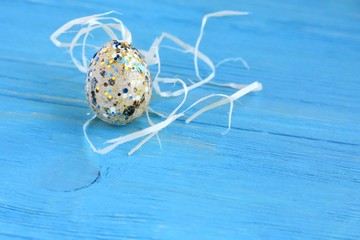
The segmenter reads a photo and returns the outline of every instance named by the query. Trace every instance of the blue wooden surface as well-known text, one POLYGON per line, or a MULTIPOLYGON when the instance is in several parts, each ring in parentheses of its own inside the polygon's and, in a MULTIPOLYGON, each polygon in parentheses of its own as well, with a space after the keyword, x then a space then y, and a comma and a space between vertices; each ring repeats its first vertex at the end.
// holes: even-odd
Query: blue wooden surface
MULTIPOLYGON (((237 1, 78 1, 30 0, 26 1, 1 1, 0 30, 0 148, 0 239, 288 239, 360 239, 360 234, 360 78, 360 3, 355 0, 283 1, 277 0, 237 1), (216 62, 224 58, 241 56, 249 62, 252 70, 244 71, 233 62, 218 69, 217 81, 247 83, 257 80, 264 84, 264 91, 247 96, 235 105, 232 130, 225 136, 220 134, 226 128, 228 107, 223 107, 205 114, 187 127, 181 119, 160 133, 163 149, 159 148, 156 137, 130 158, 125 155, 135 143, 124 144, 108 155, 98 155, 92 152, 82 135, 82 125, 88 118, 89 109, 83 93, 85 76, 73 67, 66 52, 54 46, 49 40, 51 33, 66 21, 79 17, 111 10, 122 12, 122 18, 132 32, 135 46, 144 49, 149 47, 155 37, 166 31, 194 45, 203 14, 225 9, 252 12, 250 16, 211 19, 200 48, 216 62)), ((191 57, 163 49, 163 76, 189 78, 194 78, 191 57)), ((99 147, 105 139, 130 132, 145 126, 147 120, 143 118, 125 127, 112 127, 97 121, 90 130, 90 135, 99 147)), ((231 90, 207 87, 188 96, 191 101, 208 93, 223 92, 230 94, 231 90)), ((169 112, 179 99, 166 102, 156 96, 153 101, 156 107, 169 112)))

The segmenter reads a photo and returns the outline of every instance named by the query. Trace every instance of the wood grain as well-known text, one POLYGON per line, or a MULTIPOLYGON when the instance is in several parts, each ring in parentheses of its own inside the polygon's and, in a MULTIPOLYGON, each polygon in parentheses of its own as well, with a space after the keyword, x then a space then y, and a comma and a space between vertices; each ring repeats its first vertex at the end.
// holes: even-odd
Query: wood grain
MULTIPOLYGON (((0 239, 293 239, 360 239, 360 206, 360 57, 360 4, 357 0, 276 1, 214 1, 83 1, 30 0, 26 1, 1 1, 0 30, 0 123, 0 239), (226 136, 221 135, 227 124, 227 105, 207 113, 186 127, 182 118, 161 132, 162 151, 155 137, 130 158, 126 154, 136 143, 124 144, 106 156, 92 153, 82 134, 82 124, 90 117, 83 90, 85 77, 73 67, 67 53, 51 44, 49 38, 50 34, 69 19, 112 10, 123 12, 122 18, 132 32, 135 46, 141 49, 148 48, 156 36, 166 31, 190 43, 195 44, 202 17, 205 13, 224 10, 250 11, 250 16, 210 19, 200 48, 216 62, 224 58, 240 56, 247 60, 251 68, 248 72, 235 63, 230 63, 218 69, 216 81, 248 83, 258 80, 264 84, 264 91, 244 97, 235 104, 232 129, 226 136)), ((162 49, 163 77, 195 78, 191 56, 162 49)), ((143 118, 125 127, 113 127, 96 120, 90 131, 91 137, 99 147, 104 140, 143 128, 148 122, 143 118)), ((233 93, 228 89, 209 86, 191 93, 189 101, 211 93, 233 93)), ((155 96, 152 105, 168 113, 181 99, 167 101, 155 96)), ((209 70, 200 65, 203 75, 209 70)))

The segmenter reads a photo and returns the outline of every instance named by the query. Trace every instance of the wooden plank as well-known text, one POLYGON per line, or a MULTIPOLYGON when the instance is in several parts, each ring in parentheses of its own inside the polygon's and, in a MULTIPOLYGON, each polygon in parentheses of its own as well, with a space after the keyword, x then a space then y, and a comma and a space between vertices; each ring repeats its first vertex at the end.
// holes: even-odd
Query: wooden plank
MULTIPOLYGON (((0 29, 0 65, 0 150, 0 239, 293 239, 359 239, 360 205, 360 136, 360 60, 360 25, 359 4, 356 0, 336 1, 240 1, 175 2, 171 1, 78 1, 31 0, 1 2, 0 29), (247 71, 234 62, 220 67, 217 72, 217 81, 247 83, 257 80, 264 84, 264 90, 245 97, 235 104, 232 129, 227 135, 220 135, 226 129, 228 105, 204 114, 188 126, 180 119, 159 134, 163 147, 162 151, 155 137, 129 158, 126 154, 136 143, 123 144, 107 155, 94 154, 83 137, 82 124, 90 117, 83 90, 85 76, 74 68, 67 53, 51 44, 49 37, 52 32, 65 22, 74 18, 112 10, 122 12, 121 18, 132 31, 135 46, 144 49, 150 46, 155 37, 165 31, 195 45, 202 16, 207 13, 224 9, 252 12, 249 16, 210 19, 200 48, 216 62, 224 58, 242 56, 252 67, 247 71)), ((162 76, 195 79, 191 56, 162 49, 162 76)), ((146 118, 142 118, 126 127, 115 127, 96 120, 88 132, 98 147, 104 140, 147 127, 146 118)), ((231 94, 232 90, 209 86, 189 94, 189 102, 207 94, 220 92, 231 94)), ((155 96, 152 102, 154 108, 170 112, 180 99, 165 100, 155 96)), ((200 65, 203 75, 208 71, 204 65, 200 65)))

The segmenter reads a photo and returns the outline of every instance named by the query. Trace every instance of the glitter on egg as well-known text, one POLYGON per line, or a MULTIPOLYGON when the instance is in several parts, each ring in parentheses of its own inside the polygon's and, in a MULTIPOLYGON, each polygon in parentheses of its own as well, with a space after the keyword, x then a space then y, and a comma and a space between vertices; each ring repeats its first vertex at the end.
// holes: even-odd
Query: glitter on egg
POLYGON ((123 125, 128 123, 142 115, 146 110, 150 102, 152 93, 149 89, 152 85, 150 72, 146 63, 137 49, 127 42, 112 40, 105 44, 94 56, 89 66, 85 88, 88 102, 94 113, 102 120, 110 124, 123 125), (144 93, 139 103, 138 91, 144 93))

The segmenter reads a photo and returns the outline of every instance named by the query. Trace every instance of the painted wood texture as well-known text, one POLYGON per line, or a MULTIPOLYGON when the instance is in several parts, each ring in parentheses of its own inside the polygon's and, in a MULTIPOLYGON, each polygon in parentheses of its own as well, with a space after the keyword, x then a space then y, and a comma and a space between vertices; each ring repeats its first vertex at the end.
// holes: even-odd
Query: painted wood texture
MULTIPOLYGON (((286 239, 360 239, 360 56, 360 2, 355 0, 233 1, 94 1, 31 0, 27 1, 1 1, 0 30, 0 102, 0 239, 286 239), (210 19, 200 48, 216 62, 227 57, 244 57, 252 67, 248 72, 236 63, 230 63, 218 69, 216 80, 222 82, 250 83, 257 80, 264 84, 264 90, 245 97, 235 104, 232 129, 227 135, 220 135, 226 129, 228 105, 208 112, 186 127, 181 119, 159 133, 163 148, 162 151, 155 137, 130 158, 126 154, 137 142, 123 145, 107 155, 99 155, 92 152, 82 133, 82 124, 90 117, 84 94, 84 76, 74 68, 67 53, 50 42, 49 37, 59 26, 74 18, 114 10, 124 13, 120 17, 132 31, 135 46, 141 49, 148 48, 156 36, 166 31, 194 45, 204 14, 221 10, 251 11, 249 16, 210 19)), ((191 56, 161 48, 164 76, 196 79, 191 56)), ((146 119, 142 118, 126 127, 115 127, 96 121, 90 128, 90 136, 99 147, 104 140, 140 129, 147 125, 146 119)), ((232 90, 208 86, 192 93, 188 98, 192 101, 207 94, 220 92, 231 94, 232 90)), ((165 100, 155 96, 153 100, 154 108, 169 112, 181 99, 165 100)), ((201 65, 202 74, 206 74, 207 68, 201 65)))

